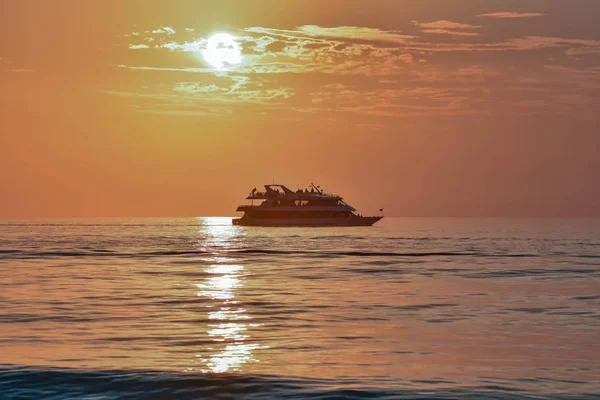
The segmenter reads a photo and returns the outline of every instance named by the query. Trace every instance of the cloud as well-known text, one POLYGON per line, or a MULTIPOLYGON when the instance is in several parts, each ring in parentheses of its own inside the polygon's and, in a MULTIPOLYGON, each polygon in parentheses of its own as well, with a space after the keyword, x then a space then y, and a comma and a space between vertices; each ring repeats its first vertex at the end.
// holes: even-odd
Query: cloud
POLYGON ((439 21, 427 22, 412 21, 413 24, 423 29, 423 33, 434 34, 441 34, 445 35, 471 37, 481 35, 477 32, 464 31, 470 29, 472 30, 481 28, 481 26, 467 24, 454 22, 446 20, 437 20, 439 21))
POLYGON ((480 111, 467 108, 464 103, 468 101, 468 97, 451 93, 448 89, 392 87, 385 86, 379 90, 371 88, 364 89, 350 88, 332 88, 328 84, 319 91, 311 93, 312 99, 311 106, 297 108, 298 112, 310 113, 329 112, 346 113, 350 115, 361 115, 367 117, 385 117, 389 118, 421 116, 426 115, 458 115, 480 113, 480 111))
POLYGON ((314 25, 306 25, 292 30, 286 30, 257 27, 246 28, 244 31, 249 35, 242 39, 258 53, 248 55, 248 67, 254 72, 264 73, 293 72, 297 73, 316 72, 346 75, 350 74, 375 75, 387 74, 394 70, 402 69, 403 65, 413 63, 413 56, 400 48, 416 38, 396 31, 385 31, 380 29, 348 26, 334 27, 322 27, 314 25))
POLYGON ((122 64, 117 65, 113 65, 113 67, 123 69, 145 71, 156 71, 173 72, 196 73, 207 73, 214 74, 216 70, 209 68, 188 68, 166 67, 142 66, 130 66, 122 64))
POLYGON ((600 47, 581 47, 579 48, 573 48, 569 49, 566 53, 566 55, 571 56, 578 56, 594 54, 599 54, 600 56, 600 47))
POLYGON ((474 43, 463 43, 459 42, 451 43, 417 42, 403 46, 407 51, 446 52, 489 52, 512 51, 528 51, 577 45, 594 47, 600 45, 600 41, 592 40, 537 36, 526 36, 528 37, 510 39, 502 42, 474 43))
POLYGON ((407 41, 415 38, 414 36, 406 35, 397 30, 388 31, 374 28, 351 26, 329 27, 322 27, 315 25, 306 25, 298 27, 294 30, 287 30, 259 27, 255 27, 245 28, 244 31, 251 33, 260 33, 289 39, 293 39, 305 37, 322 39, 355 40, 363 42, 373 42, 406 43, 407 41))
POLYGON ((458 29, 462 30, 467 29, 478 29, 482 27, 480 26, 467 24, 454 22, 446 20, 439 20, 432 22, 426 22, 412 21, 414 25, 418 26, 424 29, 458 29))
POLYGON ((481 14, 477 17, 487 17, 499 19, 524 18, 542 17, 546 15, 542 13, 529 13, 507 12, 495 12, 491 13, 481 14))
POLYGON ((144 44, 140 44, 136 45, 131 44, 133 45, 129 45, 129 49, 135 50, 140 49, 147 49, 150 47, 144 44))
POLYGON ((299 31, 313 37, 348 39, 373 40, 376 41, 387 41, 397 43, 401 43, 414 38, 414 36, 404 35, 399 30, 386 31, 374 28, 351 26, 329 27, 322 27, 315 25, 300 26, 299 31))
POLYGON ((218 76, 210 75, 204 75, 200 77, 198 82, 180 82, 175 84, 170 91, 166 93, 158 88, 143 91, 144 92, 113 90, 104 90, 105 94, 131 100, 131 106, 135 111, 147 113, 179 115, 217 115, 228 114, 234 111, 246 112, 250 106, 258 110, 285 109, 284 102, 294 96, 295 92, 292 88, 279 85, 277 82, 269 82, 259 79, 252 79, 242 75, 232 75, 223 73, 218 76))
MULTIPOLYGON (((469 38, 478 36, 480 32, 472 32, 481 26, 443 20, 429 22, 412 22, 423 29, 423 34, 434 35, 447 35, 456 38, 451 42, 441 42, 435 39, 420 38, 403 34, 397 30, 385 30, 355 26, 323 27, 315 25, 306 25, 293 29, 277 29, 265 27, 251 27, 242 29, 243 33, 235 37, 242 49, 245 62, 235 68, 238 72, 267 74, 278 73, 305 73, 314 72, 340 74, 384 75, 404 71, 404 64, 413 64, 415 59, 422 59, 421 55, 428 53, 524 51, 566 46, 575 47, 595 47, 597 42, 579 39, 568 39, 533 36, 509 39, 501 42, 460 42, 459 37, 469 38)), ((159 41, 155 48, 183 52, 199 53, 206 48, 207 38, 200 38, 189 41, 159 41)), ((590 54, 596 51, 587 50, 572 50, 569 55, 574 55, 576 52, 590 54)), ((142 48, 137 45, 131 45, 131 49, 142 48)))
MULTIPOLYGON (((236 115, 252 113, 307 118, 318 114, 323 118, 372 121, 379 117, 388 118, 435 115, 566 112, 577 104, 593 107, 600 83, 595 69, 579 70, 543 68, 550 58, 558 64, 573 65, 574 60, 567 57, 600 53, 600 41, 577 38, 530 36, 469 40, 480 33, 481 26, 444 20, 412 23, 424 33, 419 36, 404 35, 401 31, 352 26, 326 27, 307 25, 292 29, 277 29, 266 27, 251 27, 232 32, 242 49, 244 62, 226 71, 203 67, 200 59, 189 56, 206 48, 206 38, 201 38, 181 28, 178 36, 158 35, 149 52, 129 52, 130 58, 115 66, 121 70, 150 71, 136 79, 138 85, 127 90, 120 86, 108 94, 122 96, 136 111, 177 115, 236 115), (526 55, 510 54, 511 59, 524 61, 512 63, 510 71, 495 64, 503 52, 527 52, 532 52, 526 55), (139 87, 139 80, 146 76, 150 87, 143 92, 139 87), (153 65, 151 60, 160 60, 162 64, 153 65), (451 38, 435 37, 448 34, 451 38)), ((129 48, 144 48, 132 43, 129 48)), ((486 30, 486 37, 495 33, 486 30)))
POLYGON ((563 73, 567 73, 572 75, 576 75, 592 77, 596 77, 600 78, 600 67, 580 68, 572 68, 563 66, 555 65, 547 65, 543 67, 549 70, 563 73))
MULTIPOLYGON (((413 64, 414 57, 406 51, 401 50, 397 47, 407 43, 412 36, 403 35, 395 31, 384 31, 377 29, 354 27, 323 28, 312 25, 300 27, 296 30, 284 30, 254 27, 245 29, 246 35, 235 37, 243 51, 244 63, 231 69, 238 72, 267 74, 288 72, 295 73, 317 72, 326 73, 377 75, 387 74, 393 70, 397 70, 405 64, 413 64)), ((179 41, 160 42, 155 48, 181 52, 199 53, 206 48, 207 39, 201 38, 197 40, 178 42, 179 41)))
POLYGON ((153 30, 152 29, 152 33, 157 34, 165 34, 172 35, 176 34, 176 32, 172 27, 168 26, 165 27, 161 26, 160 28, 153 30))
POLYGON ((195 41, 179 43, 177 42, 172 42, 160 44, 158 47, 168 49, 172 51, 193 52, 199 52, 206 49, 207 43, 206 39, 195 40, 195 41))
POLYGON ((178 106, 176 108, 166 105, 157 105, 142 107, 136 109, 137 112, 146 114, 165 115, 195 117, 215 117, 231 115, 233 110, 229 108, 219 108, 197 107, 193 109, 183 109, 178 106))
POLYGON ((427 29, 423 30, 424 33, 435 34, 442 34, 454 36, 479 36, 480 34, 476 32, 471 32, 457 31, 442 29, 427 29))
POLYGON ((172 90, 176 92, 181 92, 190 94, 194 94, 216 92, 222 90, 221 88, 214 84, 207 85, 203 85, 196 83, 181 82, 177 84, 172 90))
POLYGON ((600 48, 600 40, 574 39, 570 38, 548 37, 536 36, 530 36, 523 39, 514 39, 509 41, 519 49, 536 49, 552 47, 558 47, 574 45, 578 45, 589 48, 600 48))
POLYGON ((334 89, 339 90, 347 88, 345 87, 347 86, 342 84, 336 83, 332 83, 334 84, 327 84, 322 87, 329 89, 334 89))
POLYGON ((294 95, 293 91, 289 88, 278 88, 280 89, 257 90, 242 91, 238 93, 238 99, 248 102, 259 102, 275 100, 281 100, 288 99, 294 95))

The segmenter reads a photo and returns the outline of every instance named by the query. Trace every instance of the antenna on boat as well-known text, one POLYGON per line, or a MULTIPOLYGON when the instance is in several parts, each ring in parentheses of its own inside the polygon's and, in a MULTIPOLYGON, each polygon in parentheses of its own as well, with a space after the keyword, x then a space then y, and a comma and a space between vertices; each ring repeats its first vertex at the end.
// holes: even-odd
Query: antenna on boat
POLYGON ((323 194, 323 190, 320 189, 320 186, 316 186, 315 184, 311 182, 311 185, 318 193, 323 194))

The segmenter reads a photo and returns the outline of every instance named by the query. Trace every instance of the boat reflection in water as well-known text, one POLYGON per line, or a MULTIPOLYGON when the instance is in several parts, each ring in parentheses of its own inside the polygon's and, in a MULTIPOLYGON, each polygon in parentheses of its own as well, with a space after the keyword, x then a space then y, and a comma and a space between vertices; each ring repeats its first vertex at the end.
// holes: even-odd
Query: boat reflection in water
POLYGON ((219 256, 219 252, 226 248, 236 247, 239 243, 240 233, 241 228, 231 226, 227 218, 224 223, 221 218, 203 218, 200 233, 204 235, 201 241, 201 248, 214 250, 215 255, 202 259, 213 263, 204 270, 208 276, 203 282, 196 284, 198 289, 197 296, 208 300, 208 316, 207 333, 213 342, 204 355, 199 355, 202 364, 206 366, 201 372, 225 373, 239 371, 244 364, 257 361, 253 354, 254 350, 262 347, 255 343, 251 343, 249 328, 260 325, 250 323, 252 318, 241 305, 237 297, 237 293, 244 285, 244 280, 250 276, 243 265, 234 264, 235 260, 231 258, 219 256))

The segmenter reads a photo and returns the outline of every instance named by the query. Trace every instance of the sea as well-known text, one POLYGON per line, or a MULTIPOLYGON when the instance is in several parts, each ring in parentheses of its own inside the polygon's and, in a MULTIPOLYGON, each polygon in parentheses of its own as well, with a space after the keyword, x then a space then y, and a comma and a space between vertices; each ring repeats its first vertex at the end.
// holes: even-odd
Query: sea
POLYGON ((373 227, 315 228, 268 228, 232 226, 230 218, 211 217, 167 219, 0 219, 0 399, 506 399, 600 399, 600 219, 385 218, 373 227))

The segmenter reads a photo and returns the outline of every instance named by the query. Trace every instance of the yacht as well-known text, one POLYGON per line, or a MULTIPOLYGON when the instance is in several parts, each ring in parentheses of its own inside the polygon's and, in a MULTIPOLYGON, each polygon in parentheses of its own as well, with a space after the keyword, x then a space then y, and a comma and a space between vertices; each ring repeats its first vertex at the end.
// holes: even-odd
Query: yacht
MULTIPOLYGON (((237 212, 244 212, 244 216, 232 220, 233 225, 248 226, 298 226, 315 227, 328 226, 332 227, 345 226, 371 226, 384 217, 382 216, 365 217, 356 213, 356 209, 344 202, 341 196, 326 193, 312 183, 310 189, 300 189, 294 192, 284 185, 272 184, 264 185, 265 191, 258 191, 255 187, 246 199, 251 201, 251 205, 242 205, 237 208, 237 212)), ((383 213, 383 209, 379 210, 383 213)))

